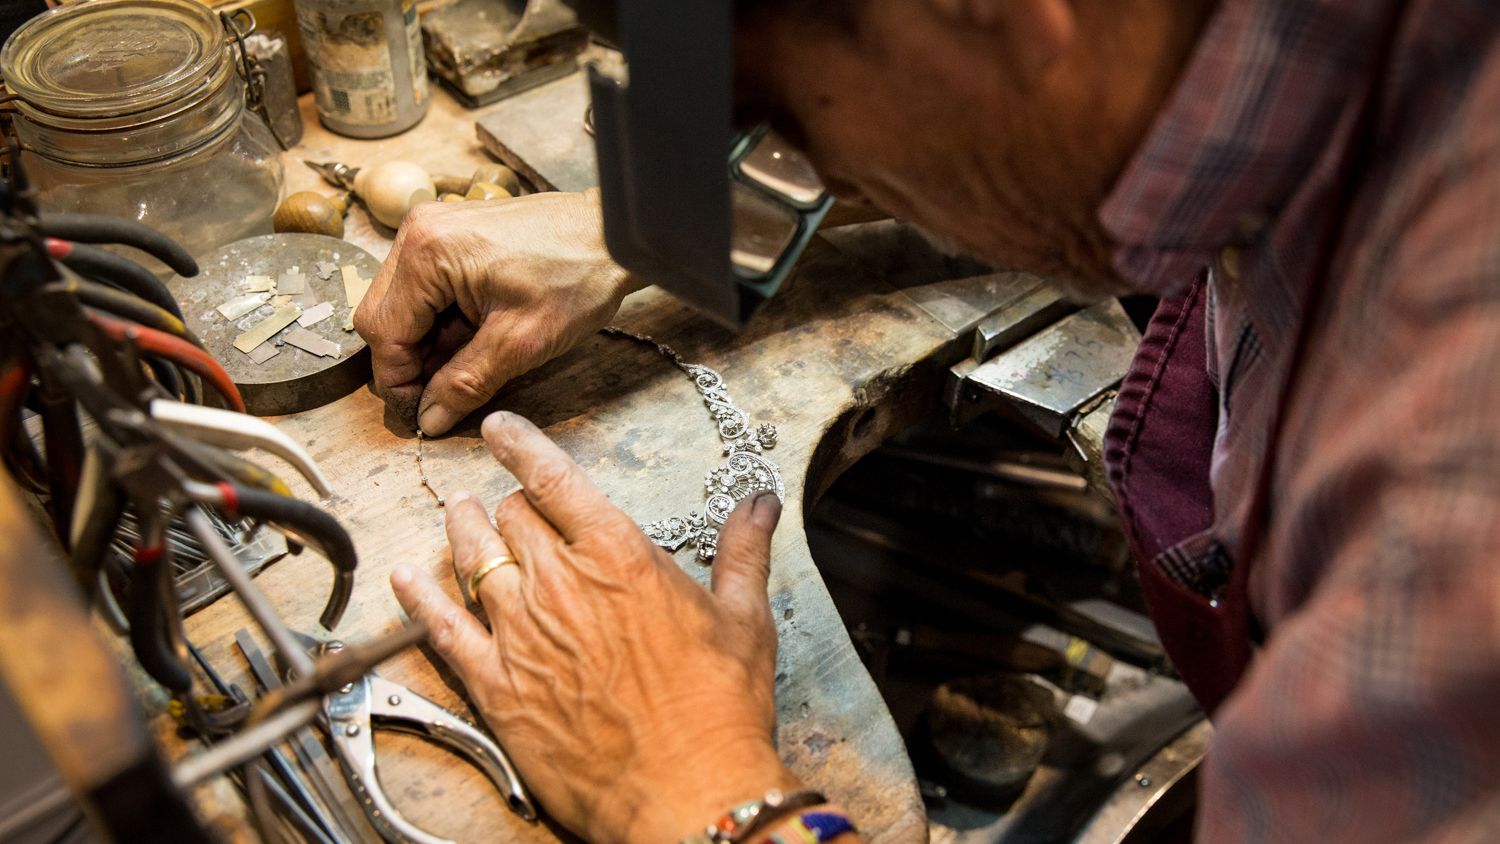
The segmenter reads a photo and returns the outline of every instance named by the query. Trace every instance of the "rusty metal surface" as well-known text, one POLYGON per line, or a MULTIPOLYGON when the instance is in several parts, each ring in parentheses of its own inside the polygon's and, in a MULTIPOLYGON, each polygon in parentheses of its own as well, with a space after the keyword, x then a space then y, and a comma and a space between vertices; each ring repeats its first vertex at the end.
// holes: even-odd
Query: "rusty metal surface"
POLYGON ((266 417, 309 410, 350 394, 369 380, 370 372, 369 351, 356 332, 343 330, 350 315, 341 274, 336 270, 326 281, 315 271, 318 262, 355 266, 364 278, 373 279, 380 262, 358 246, 343 240, 314 234, 286 233, 251 238, 231 243, 200 261, 201 274, 191 279, 174 277, 167 284, 182 305, 186 322, 239 386, 249 412, 266 417), (295 267, 305 275, 312 300, 334 304, 332 315, 306 329, 339 346, 342 354, 336 358, 318 356, 283 342, 286 334, 300 327, 296 322, 268 342, 282 342, 279 353, 259 365, 233 346, 235 339, 275 310, 269 303, 231 322, 214 308, 242 294, 241 283, 250 275, 280 276, 295 267))

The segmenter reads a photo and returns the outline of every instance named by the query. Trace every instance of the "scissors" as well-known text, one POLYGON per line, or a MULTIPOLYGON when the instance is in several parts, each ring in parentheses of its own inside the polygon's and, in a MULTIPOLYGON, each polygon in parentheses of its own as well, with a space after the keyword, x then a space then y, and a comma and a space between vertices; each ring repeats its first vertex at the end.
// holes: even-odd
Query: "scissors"
MULTIPOLYGON (((467 721, 406 687, 389 680, 372 670, 357 682, 345 686, 323 698, 323 716, 337 758, 348 783, 373 826, 392 844, 451 844, 455 843, 421 830, 402 817, 383 792, 378 779, 372 730, 380 728, 417 735, 444 745, 479 768, 506 798, 508 808, 527 821, 536 821, 537 813, 531 798, 506 754, 495 742, 467 721)), ((314 656, 339 651, 344 646, 338 641, 323 642, 294 630, 295 639, 314 656)))

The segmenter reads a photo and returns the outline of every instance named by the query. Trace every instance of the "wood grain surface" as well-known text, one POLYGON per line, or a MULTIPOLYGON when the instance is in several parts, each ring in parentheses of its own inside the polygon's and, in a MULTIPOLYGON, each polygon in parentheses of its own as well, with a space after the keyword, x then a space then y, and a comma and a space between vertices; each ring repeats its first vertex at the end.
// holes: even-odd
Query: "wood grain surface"
MULTIPOLYGON (((898 280, 879 251, 888 240, 877 227, 868 237, 843 237, 839 249, 818 238, 783 292, 739 335, 726 332, 654 288, 628 298, 615 324, 674 346, 687 360, 718 369, 735 401, 757 423, 777 425, 779 444, 765 456, 780 465, 788 488, 784 514, 775 538, 770 593, 781 641, 776 680, 779 752, 798 776, 846 806, 872 841, 881 844, 924 844, 926 817, 902 741, 819 576, 802 527, 805 512, 836 475, 860 456, 934 407, 945 368, 963 356, 968 340, 964 301, 982 301, 985 279, 946 282, 942 261, 920 273, 904 266, 898 280)), ((629 515, 642 522, 703 507, 705 473, 722 459, 716 427, 689 380, 653 351, 628 340, 596 336, 579 348, 510 384, 486 407, 521 413, 546 430, 629 515)), ((366 388, 328 406, 275 421, 317 459, 337 493, 325 506, 351 531, 361 558, 355 595, 336 635, 355 642, 393 629, 403 621, 386 578, 402 562, 427 570, 459 599, 443 532, 443 512, 418 484, 414 439, 366 388)), ((565 832, 515 819, 480 773, 446 752, 412 738, 378 733, 382 781, 398 808, 419 826, 458 841, 549 842, 565 832)), ((376 143, 337 138, 320 129, 304 97, 309 132, 301 148, 287 154, 289 190, 309 188, 316 180, 300 158, 370 163, 383 157, 405 157, 441 172, 461 172, 487 160, 474 139, 474 116, 440 93, 424 123, 414 132, 376 143)), ((425 448, 427 473, 439 491, 467 489, 492 506, 517 485, 490 457, 478 432, 483 410, 425 448)), ((312 633, 332 575, 326 563, 311 553, 271 565, 256 581, 292 626, 312 633)), ((222 599, 188 620, 188 635, 231 682, 254 686, 232 640, 236 629, 252 625, 237 598, 222 599)), ((429 651, 409 651, 383 666, 381 673, 456 711, 473 716, 455 676, 429 651)), ((346 237, 380 257, 388 250, 388 235, 355 209, 346 237)), ((200 806, 210 818, 240 811, 224 787, 214 783, 199 791, 200 806)), ((709 571, 687 548, 675 555, 681 566, 706 585, 709 571)), ((167 736, 170 724, 161 715, 157 734, 167 736)))

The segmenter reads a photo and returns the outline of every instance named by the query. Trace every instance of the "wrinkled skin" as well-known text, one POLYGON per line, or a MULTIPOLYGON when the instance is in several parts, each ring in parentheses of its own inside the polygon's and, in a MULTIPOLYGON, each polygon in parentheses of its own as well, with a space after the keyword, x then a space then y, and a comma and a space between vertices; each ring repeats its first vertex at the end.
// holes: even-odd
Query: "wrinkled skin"
POLYGON ((1098 219, 1098 208, 1148 129, 1214 3, 1146 0, 1006 2, 1002 0, 865 0, 856 21, 800 21, 771 10, 752 14, 737 27, 737 111, 741 123, 768 121, 804 150, 831 191, 845 200, 870 202, 934 237, 997 266, 1024 268, 1047 277, 1083 301, 1128 292, 1111 264, 1113 243, 1098 219))
POLYGON ((432 645, 460 675, 480 711, 514 760, 525 783, 553 818, 596 844, 661 844, 711 822, 728 807, 773 787, 798 788, 773 750, 775 629, 766 595, 771 535, 781 510, 774 493, 744 500, 722 530, 710 592, 691 579, 592 483, 570 458, 525 419, 498 412, 485 420, 481 430, 493 455, 524 487, 498 504, 493 527, 482 503, 465 492, 447 498, 446 526, 457 576, 464 584, 483 563, 509 552, 521 563, 497 568, 480 581, 478 595, 494 628, 488 631, 426 575, 402 566, 391 576, 398 600, 413 619, 429 625, 432 645))
POLYGON ((355 315, 355 328, 372 346, 375 390, 409 426, 420 423, 428 435, 442 434, 493 396, 506 381, 565 352, 609 322, 624 296, 638 286, 608 255, 603 242, 597 190, 579 194, 547 193, 509 200, 419 204, 409 212, 387 257, 355 315))

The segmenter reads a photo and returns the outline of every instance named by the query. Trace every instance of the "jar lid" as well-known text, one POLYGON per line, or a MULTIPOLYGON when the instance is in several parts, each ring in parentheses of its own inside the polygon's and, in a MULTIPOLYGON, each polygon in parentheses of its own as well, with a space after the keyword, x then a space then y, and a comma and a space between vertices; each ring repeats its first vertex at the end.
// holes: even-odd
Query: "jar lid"
POLYGON ((193 90, 210 83, 210 77, 221 75, 227 54, 227 40, 219 19, 208 8, 191 0, 87 0, 38 15, 13 33, 0 50, 0 69, 11 92, 33 108, 51 114, 78 118, 111 117, 148 110, 192 95, 193 90))

